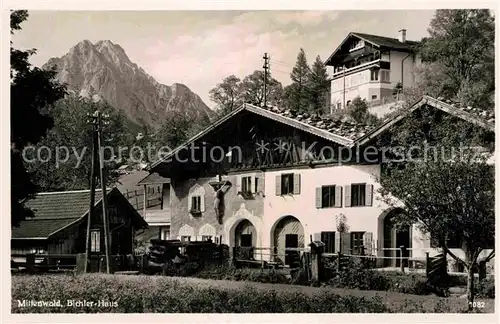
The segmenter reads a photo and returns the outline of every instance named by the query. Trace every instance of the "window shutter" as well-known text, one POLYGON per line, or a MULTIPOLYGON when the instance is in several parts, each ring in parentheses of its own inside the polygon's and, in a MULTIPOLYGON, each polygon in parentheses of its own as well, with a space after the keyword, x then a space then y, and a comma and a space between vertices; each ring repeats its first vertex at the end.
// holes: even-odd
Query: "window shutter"
POLYGON ((335 246, 334 245, 335 251, 336 253, 340 251, 341 243, 341 236, 339 232, 335 232, 335 236, 334 238, 335 242, 334 244, 335 246))
POLYGON ((372 255, 373 234, 372 232, 366 232, 363 237, 364 243, 363 243, 366 255, 372 255))
POLYGON ((313 236, 313 241, 321 241, 321 233, 314 233, 313 236))
POLYGON ((322 208, 322 187, 317 187, 316 190, 316 208, 322 208))
POLYGON ((300 194, 300 178, 301 180, 300 174, 296 173, 292 176, 294 177, 293 184, 293 194, 297 195, 300 194))
POLYGON ((335 203, 334 207, 342 207, 342 186, 335 186, 335 203))
POLYGON ((189 195, 188 198, 188 210, 191 211, 192 209, 192 202, 193 196, 189 195))
POLYGON ((242 176, 238 175, 236 181, 236 193, 237 193, 241 192, 242 188, 242 176))
POLYGON ((365 205, 368 206, 372 206, 373 190, 373 185, 367 184, 366 183, 365 190, 365 205))
POLYGON ((276 184, 275 188, 276 192, 276 195, 279 196, 282 194, 281 181, 281 175, 277 175, 276 178, 276 184))
POLYGON ((351 205, 351 185, 346 185, 345 188, 345 201, 344 206, 346 207, 350 207, 351 205))
POLYGON ((350 233, 342 233, 341 236, 341 245, 342 247, 341 252, 344 254, 351 254, 351 237, 350 233))
POLYGON ((205 195, 201 195, 200 198, 200 210, 201 212, 205 212, 205 195))
POLYGON ((251 182, 252 180, 251 191, 251 192, 255 194, 258 193, 259 189, 258 188, 259 182, 258 184, 259 180, 257 176, 253 176, 251 182))
POLYGON ((257 188, 257 192, 262 195, 265 195, 264 189, 265 190, 264 184, 265 180, 264 177, 256 177, 257 188))

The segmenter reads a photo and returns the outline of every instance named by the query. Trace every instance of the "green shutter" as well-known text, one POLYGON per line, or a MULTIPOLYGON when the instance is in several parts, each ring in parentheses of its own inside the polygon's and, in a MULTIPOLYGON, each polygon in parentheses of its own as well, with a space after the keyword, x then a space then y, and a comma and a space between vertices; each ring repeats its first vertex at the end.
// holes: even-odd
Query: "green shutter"
POLYGON ((365 205, 368 206, 372 206, 373 190, 373 185, 367 184, 366 183, 365 190, 365 205))
POLYGON ((342 248, 341 252, 344 254, 351 254, 351 237, 350 233, 342 233, 341 236, 341 244, 342 248))
POLYGON ((341 236, 339 232, 335 232, 335 238, 334 236, 335 244, 335 253, 339 252, 340 251, 341 243, 341 236))
POLYGON ((275 190, 276 195, 278 196, 282 195, 281 180, 281 175, 276 175, 275 190))
POLYGON ((300 181, 301 179, 300 174, 296 173, 293 176, 293 194, 296 195, 300 194, 300 181))
POLYGON ((322 208, 322 187, 317 187, 316 190, 316 208, 322 208))
POLYGON ((373 233, 371 232, 366 232, 363 237, 364 243, 365 254, 368 255, 372 255, 373 237, 373 233))
POLYGON ((236 193, 240 193, 242 189, 242 176, 238 175, 236 181, 236 193))
POLYGON ((334 207, 338 207, 338 208, 342 207, 342 186, 335 186, 335 203, 334 207))
POLYGON ((345 201, 344 206, 346 207, 350 207, 351 205, 351 185, 346 185, 345 188, 345 201))
POLYGON ((200 196, 200 210, 201 212, 205 212, 205 196, 204 194, 200 196))
POLYGON ((263 197, 265 194, 264 189, 265 191, 264 183, 265 181, 264 177, 256 177, 255 180, 257 184, 257 193, 261 194, 263 197))

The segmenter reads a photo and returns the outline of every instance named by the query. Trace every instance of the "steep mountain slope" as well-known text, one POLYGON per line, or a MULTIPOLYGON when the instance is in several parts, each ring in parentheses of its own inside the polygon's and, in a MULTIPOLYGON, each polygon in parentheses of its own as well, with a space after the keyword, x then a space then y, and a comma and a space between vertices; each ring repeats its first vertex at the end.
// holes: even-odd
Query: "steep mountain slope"
POLYGON ((93 44, 87 39, 75 45, 67 54, 59 58, 51 58, 42 68, 50 68, 55 66, 59 81, 67 84, 69 90, 86 97, 93 97, 105 100, 111 105, 123 111, 127 117, 137 124, 144 125, 157 126, 167 117, 169 112, 180 112, 188 116, 199 119, 213 116, 212 110, 202 101, 200 97, 183 84, 175 83, 171 86, 160 84, 135 63, 131 62, 122 47, 107 40, 99 41, 93 44))

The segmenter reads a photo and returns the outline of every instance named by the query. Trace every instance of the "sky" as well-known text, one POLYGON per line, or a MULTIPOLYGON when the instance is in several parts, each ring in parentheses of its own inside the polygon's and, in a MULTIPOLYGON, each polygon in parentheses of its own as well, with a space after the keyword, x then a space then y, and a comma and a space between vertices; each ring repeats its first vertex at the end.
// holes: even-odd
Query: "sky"
POLYGON ((428 35, 427 29, 434 14, 433 10, 353 10, 347 11, 30 11, 28 20, 21 25, 22 29, 11 37, 15 48, 37 48, 37 53, 31 57, 31 64, 41 66, 52 57, 59 57, 68 52, 70 48, 85 39, 95 42, 101 40, 109 40, 122 46, 131 60, 136 63, 162 84, 183 83, 200 96, 209 107, 216 107, 209 99, 209 91, 228 76, 235 75, 241 79, 254 71, 263 67, 263 55, 267 52, 270 57, 271 75, 284 85, 290 84, 290 74, 300 48, 304 48, 310 65, 318 55, 325 61, 350 31, 367 33, 397 38, 399 29, 407 29, 407 40, 418 40, 428 35))

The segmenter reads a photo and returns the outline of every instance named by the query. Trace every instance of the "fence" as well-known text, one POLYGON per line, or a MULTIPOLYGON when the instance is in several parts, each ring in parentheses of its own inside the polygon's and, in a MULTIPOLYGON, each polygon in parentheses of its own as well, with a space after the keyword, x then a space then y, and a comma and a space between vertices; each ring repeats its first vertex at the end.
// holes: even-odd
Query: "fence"
POLYGON ((231 262, 235 265, 250 265, 252 264, 263 267, 271 267, 275 268, 288 267, 299 267, 303 258, 307 258, 310 252, 310 248, 289 248, 279 249, 276 247, 246 247, 236 246, 231 248, 232 253, 231 258, 231 262))
MULTIPOLYGON (((75 270, 79 267, 83 268, 85 261, 85 253, 79 254, 11 254, 11 268, 20 270, 24 269, 29 273, 66 270, 75 270)), ((136 268, 135 256, 131 255, 111 255, 112 267, 115 271, 130 270, 136 268)), ((104 254, 98 255, 90 255, 89 263, 90 265, 90 272, 98 272, 105 271, 106 266, 104 254)))

